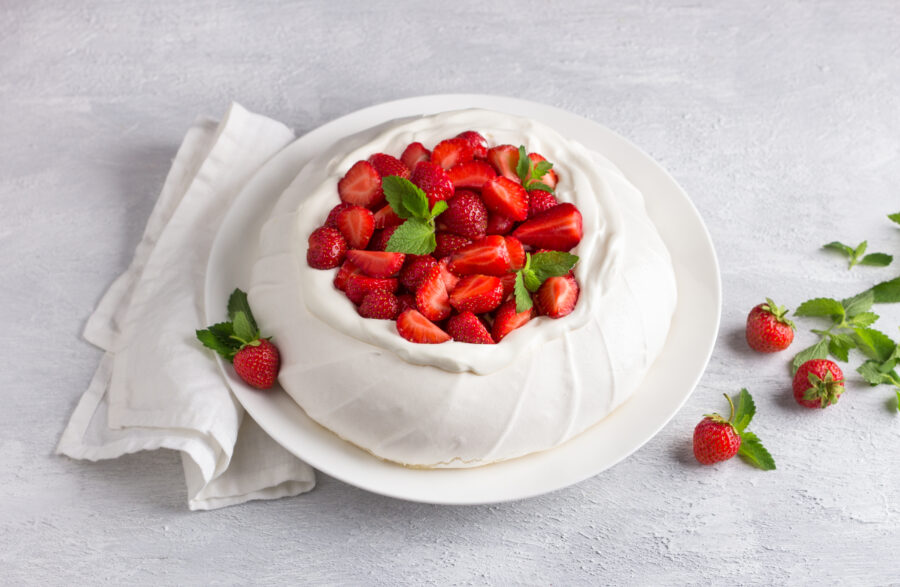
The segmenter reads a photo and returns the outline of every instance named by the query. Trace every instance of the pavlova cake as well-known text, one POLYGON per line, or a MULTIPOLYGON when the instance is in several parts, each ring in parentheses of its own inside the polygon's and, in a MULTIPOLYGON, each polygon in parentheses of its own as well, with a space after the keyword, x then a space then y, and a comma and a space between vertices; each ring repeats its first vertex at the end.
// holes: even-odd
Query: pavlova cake
POLYGON ((479 466, 552 448, 600 421, 634 392, 664 345, 676 303, 676 286, 670 257, 644 206, 643 196, 610 161, 538 122, 493 111, 466 110, 392 121, 348 138, 308 163, 278 200, 262 231, 249 296, 261 329, 271 335, 281 351, 280 384, 312 419, 347 441, 381 458, 408 466, 430 468, 479 466))

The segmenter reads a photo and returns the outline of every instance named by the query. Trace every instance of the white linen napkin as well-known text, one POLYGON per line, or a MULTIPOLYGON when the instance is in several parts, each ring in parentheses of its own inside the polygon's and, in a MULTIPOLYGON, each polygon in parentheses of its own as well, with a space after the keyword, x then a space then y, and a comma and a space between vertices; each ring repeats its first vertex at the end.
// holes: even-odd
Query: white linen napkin
POLYGON ((107 459, 138 451, 167 448, 181 451, 188 492, 188 506, 193 510, 218 508, 247 501, 296 495, 311 490, 316 483, 313 470, 272 440, 236 402, 210 351, 199 344, 193 332, 207 325, 203 302, 206 265, 214 237, 233 199, 256 170, 295 137, 292 131, 280 123, 232 104, 222 121, 197 120, 180 147, 130 267, 113 283, 86 324, 84 338, 106 351, 91 384, 79 402, 56 450, 76 459, 107 459))

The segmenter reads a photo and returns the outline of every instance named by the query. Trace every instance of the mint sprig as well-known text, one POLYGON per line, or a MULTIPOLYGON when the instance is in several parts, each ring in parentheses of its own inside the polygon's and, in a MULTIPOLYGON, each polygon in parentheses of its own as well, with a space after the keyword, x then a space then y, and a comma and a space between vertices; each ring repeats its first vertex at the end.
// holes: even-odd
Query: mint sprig
POLYGON ((249 306, 246 293, 236 288, 229 298, 227 306, 229 321, 215 324, 203 330, 196 330, 197 339, 205 346, 215 351, 231 362, 238 351, 247 346, 258 346, 260 342, 260 332, 249 306))
POLYGON ((867 241, 864 241, 855 247, 851 247, 840 242, 834 241, 823 246, 823 248, 840 252, 848 258, 848 269, 852 269, 856 265, 883 267, 889 265, 893 261, 893 256, 885 253, 876 253, 864 254, 867 249, 867 241))
POLYGON ((520 146, 518 150, 518 160, 515 171, 526 190, 542 190, 552 193, 555 189, 539 181, 552 169, 553 164, 547 161, 543 161, 533 162, 528 156, 524 146, 520 146))
POLYGON ((549 251, 532 254, 527 252, 525 266, 516 272, 514 291, 517 313, 524 312, 532 308, 533 304, 531 293, 537 291, 547 278, 566 275, 575 265, 579 260, 578 256, 569 253, 557 251, 549 251))
POLYGON ((419 255, 429 254, 436 249, 435 226, 434 219, 448 208, 447 201, 439 201, 429 210, 428 198, 424 191, 408 180, 397 176, 387 176, 382 179, 382 186, 385 197, 394 212, 405 221, 393 233, 387 243, 385 251, 419 255))

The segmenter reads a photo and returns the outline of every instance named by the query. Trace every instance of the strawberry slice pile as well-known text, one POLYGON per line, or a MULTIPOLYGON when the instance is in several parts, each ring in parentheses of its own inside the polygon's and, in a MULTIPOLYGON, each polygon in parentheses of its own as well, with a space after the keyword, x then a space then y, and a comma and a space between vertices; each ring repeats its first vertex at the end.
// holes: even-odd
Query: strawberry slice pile
POLYGON ((579 257, 569 253, 583 238, 582 217, 576 205, 558 201, 554 191, 560 179, 544 156, 513 145, 490 145, 482 134, 470 130, 441 141, 429 148, 419 142, 410 143, 401 153, 376 153, 352 165, 337 185, 339 200, 323 222, 309 237, 307 263, 315 269, 337 269, 333 285, 352 301, 364 318, 395 320, 399 335, 413 343, 436 344, 452 340, 475 344, 495 344, 537 316, 559 319, 573 312, 581 290, 572 270, 579 257))

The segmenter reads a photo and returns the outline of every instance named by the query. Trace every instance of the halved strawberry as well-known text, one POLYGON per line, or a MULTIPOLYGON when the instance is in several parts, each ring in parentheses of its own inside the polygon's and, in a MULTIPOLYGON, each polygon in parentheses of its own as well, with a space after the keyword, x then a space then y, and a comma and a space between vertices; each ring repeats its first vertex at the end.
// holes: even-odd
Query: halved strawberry
POLYGON ((516 172, 516 167, 518 162, 519 156, 518 148, 512 145, 499 145, 488 150, 487 157, 488 162, 491 164, 498 174, 518 183, 520 180, 516 172))
POLYGON ((388 291, 392 293, 396 292, 398 285, 398 280, 395 278, 377 278, 361 275, 351 275, 347 280, 345 290, 346 295, 354 304, 359 305, 366 295, 374 291, 388 291))
MULTIPOLYGON (((541 178, 538 181, 552 188, 555 188, 558 182, 558 177, 555 171, 552 169, 541 178)), ((529 153, 528 156, 532 164, 536 165, 539 161, 547 161, 543 156, 537 153, 529 153)))
POLYGON ((379 230, 375 230, 366 249, 373 251, 385 251, 390 238, 398 227, 399 226, 392 226, 379 230))
POLYGON ((485 236, 488 218, 488 212, 480 197, 474 192, 467 190, 457 190, 453 197, 448 200, 448 209, 437 218, 437 223, 449 232, 472 239, 476 239, 485 236))
POLYGON ((406 255, 402 253, 390 252, 355 250, 350 250, 347 254, 347 259, 355 265, 365 274, 371 277, 382 278, 391 277, 397 274, 403 265, 406 255))
POLYGON ((511 267, 509 253, 504 238, 500 236, 487 236, 457 250, 451 257, 449 266, 451 271, 459 275, 478 274, 501 276, 507 273, 511 267))
POLYGON ((487 156, 487 140, 480 133, 470 130, 461 133, 456 137, 465 139, 469 144, 473 151, 474 157, 482 159, 487 156))
POLYGON ((579 287, 572 273, 565 276, 550 277, 543 283, 534 296, 535 307, 540 314, 555 318, 560 318, 569 314, 574 310, 579 294, 579 287))
POLYGON ((418 163, 412 173, 410 180, 417 186, 425 192, 429 201, 429 207, 433 207, 436 202, 442 200, 446 200, 452 197, 454 190, 452 182, 446 172, 441 166, 429 161, 424 161, 418 163))
POLYGON ((554 207, 559 204, 554 195, 549 192, 542 190, 528 190, 529 202, 529 218, 554 207))
POLYGON ((503 293, 502 298, 505 300, 513 294, 516 276, 516 272, 510 272, 500 277, 503 288, 503 293))
POLYGON ((534 316, 534 309, 532 308, 520 313, 516 313, 516 300, 510 299, 502 304, 494 315, 494 320, 492 326, 492 335, 494 340, 499 343, 503 338, 511 332, 527 323, 534 316))
POLYGON ((397 319, 397 329, 399 334, 405 339, 411 342, 423 344, 437 344, 450 341, 451 337, 418 311, 414 309, 409 309, 402 312, 397 319))
POLYGON ((524 248, 521 242, 517 238, 510 236, 505 236, 505 241, 509 252, 511 264, 511 270, 516 271, 525 266, 526 256, 524 248))
POLYGON ((429 161, 432 153, 420 142, 413 142, 407 146, 401 155, 401 161, 410 171, 414 170, 416 164, 422 161, 429 161))
POLYGON ((485 326, 474 313, 467 311, 451 317, 447 324, 447 333, 456 341, 465 343, 482 344, 496 344, 485 326))
POLYGON ((488 312, 499 306, 502 300, 503 287, 499 276, 480 275, 467 275, 460 280, 450 295, 450 304, 459 312, 469 311, 478 314, 488 312))
POLYGON ((322 226, 311 233, 308 239, 307 261, 310 267, 317 269, 330 269, 338 266, 343 262, 347 249, 347 243, 340 231, 332 227, 322 226))
POLYGON ((368 158, 368 162, 371 163, 382 178, 388 176, 396 176, 408 179, 410 174, 410 169, 398 159, 390 155, 382 153, 375 153, 368 158))
POLYGON ((376 290, 366 295, 360 304, 358 309, 358 313, 365 318, 392 320, 396 318, 399 313, 400 304, 397 298, 393 293, 382 290, 376 290))
POLYGON ((372 208, 383 205, 384 197, 381 185, 381 177, 372 164, 366 161, 358 161, 352 166, 338 183, 338 191, 341 201, 368 208, 372 208))
POLYGON ((433 253, 434 257, 439 258, 446 257, 450 255, 460 248, 471 243, 470 239, 457 235, 445 232, 439 232, 435 234, 436 242, 436 247, 433 253))
POLYGON ((458 164, 448 170, 448 174, 455 188, 466 188, 481 189, 484 183, 497 176, 497 174, 491 166, 483 161, 474 160, 458 164))
POLYGON ((325 222, 325 226, 337 228, 336 220, 339 213, 354 206, 354 204, 347 203, 342 201, 341 203, 335 206, 329 213, 325 222))
POLYGON ((502 176, 491 179, 482 186, 482 199, 486 207, 493 212, 500 214, 517 221, 525 220, 528 216, 528 195, 526 191, 520 184, 502 176))
POLYGON ((334 279, 333 283, 336 288, 342 291, 345 291, 348 282, 351 277, 357 275, 362 275, 362 271, 351 262, 345 260, 338 271, 334 279))
POLYGON ((450 257, 447 256, 440 259, 438 263, 441 273, 441 277, 444 283, 448 293, 451 293, 455 288, 460 280, 460 277, 455 274, 449 269, 450 257))
POLYGON ((444 282, 441 276, 440 266, 434 266, 428 273, 416 292, 416 307, 427 319, 434 321, 440 321, 446 318, 450 315, 452 309, 449 302, 449 296, 444 282))
POLYGON ((381 229, 402 224, 404 220, 398 216, 393 210, 390 205, 385 205, 376 212, 374 214, 375 229, 381 229))
POLYGON ((400 272, 400 283, 410 291, 414 292, 418 289, 430 270, 437 265, 437 261, 431 255, 408 255, 405 263, 400 272))
POLYGON ((550 209, 540 213, 518 226, 513 233, 524 245, 558 251, 568 251, 577 245, 583 237, 582 216, 578 209, 571 203, 562 203, 550 209))
POLYGON ((460 163, 464 163, 472 160, 474 156, 474 152, 468 141, 462 138, 452 138, 439 142, 432 151, 431 161, 441 166, 446 170, 460 163))
POLYGON ((374 218, 372 212, 361 206, 356 205, 339 212, 336 218, 336 223, 338 228, 347 241, 348 245, 351 249, 364 249, 368 244, 374 232, 374 218))
POLYGON ((505 235, 512 231, 515 225, 515 221, 501 214, 493 213, 489 213, 488 218, 488 222, 486 231, 488 235, 505 235))

